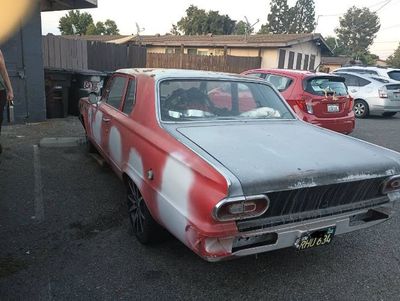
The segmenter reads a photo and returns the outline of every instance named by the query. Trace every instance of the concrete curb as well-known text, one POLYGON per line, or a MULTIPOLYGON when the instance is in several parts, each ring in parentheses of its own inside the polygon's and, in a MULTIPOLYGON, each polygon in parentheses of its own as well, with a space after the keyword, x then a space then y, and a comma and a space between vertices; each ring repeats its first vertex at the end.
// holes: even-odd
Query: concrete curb
POLYGON ((83 137, 45 137, 47 138, 42 138, 39 143, 39 146, 43 148, 73 147, 77 147, 78 146, 86 143, 86 139, 83 137))

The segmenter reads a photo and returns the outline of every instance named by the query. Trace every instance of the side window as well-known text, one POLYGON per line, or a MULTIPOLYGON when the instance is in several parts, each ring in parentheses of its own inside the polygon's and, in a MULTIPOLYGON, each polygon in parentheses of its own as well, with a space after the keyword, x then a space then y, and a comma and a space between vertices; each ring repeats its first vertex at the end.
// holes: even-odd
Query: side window
POLYGON ((109 89, 110 89, 106 100, 106 103, 115 108, 119 109, 125 90, 125 86, 127 79, 123 77, 115 76, 117 77, 114 77, 109 89))
POLYGON ((358 79, 358 77, 351 75, 345 74, 341 74, 339 75, 345 78, 345 84, 348 86, 359 86, 358 79))
POLYGON ((367 85, 371 82, 367 80, 362 78, 358 78, 358 82, 360 87, 366 86, 367 85))
POLYGON ((136 94, 135 96, 136 88, 136 84, 135 80, 130 80, 129 83, 127 92, 123 108, 123 112, 126 114, 130 114, 135 104, 136 100, 136 94))

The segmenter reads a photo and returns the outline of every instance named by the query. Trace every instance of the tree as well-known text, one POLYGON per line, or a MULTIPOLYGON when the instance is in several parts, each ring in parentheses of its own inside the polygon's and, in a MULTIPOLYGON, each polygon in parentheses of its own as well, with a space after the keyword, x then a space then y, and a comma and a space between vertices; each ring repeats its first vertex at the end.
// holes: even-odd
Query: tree
POLYGON ((90 24, 94 23, 93 22, 92 16, 86 12, 81 14, 79 10, 73 10, 68 12, 65 16, 61 17, 59 21, 59 29, 62 35, 82 35, 86 34, 86 32, 90 24))
POLYGON ((104 32, 105 35, 117 35, 119 34, 119 30, 115 22, 115 21, 108 19, 104 22, 105 31, 104 32))
POLYGON ((358 8, 354 6, 348 10, 344 16, 339 19, 340 27, 335 29, 335 31, 339 39, 343 44, 346 50, 346 54, 351 55, 355 58, 368 54, 368 48, 372 43, 376 36, 376 35, 380 28, 380 23, 379 18, 376 12, 372 12, 367 8, 358 8))
POLYGON ((239 35, 241 35, 250 34, 254 32, 254 28, 251 27, 248 23, 243 21, 238 21, 240 22, 236 23, 234 31, 234 34, 239 35))
POLYGON ((262 26, 262 31, 270 33, 279 34, 289 33, 290 15, 289 7, 286 0, 272 0, 270 4, 270 12, 267 18, 268 22, 263 29, 262 26))
POLYGON ((170 30, 169 34, 176 35, 181 35, 181 34, 178 29, 178 26, 176 24, 172 24, 171 30, 170 30))
POLYGON ((119 35, 119 30, 114 20, 107 19, 104 23, 99 20, 95 25, 92 17, 89 13, 82 13, 78 10, 73 10, 64 16, 60 18, 59 23, 59 28, 62 35, 119 35))
POLYGON ((340 55, 344 55, 346 54, 346 50, 344 47, 343 43, 337 38, 330 36, 328 36, 325 40, 327 44, 333 52, 334 55, 336 56, 340 55))
POLYGON ((400 68, 400 42, 398 47, 392 55, 388 57, 387 62, 389 65, 390 66, 396 68, 400 68))
POLYGON ((289 7, 287 0, 272 0, 270 4, 270 12, 268 15, 268 22, 262 26, 258 33, 272 33, 276 34, 297 33, 311 33, 315 28, 315 5, 314 0, 297 0, 295 5, 293 7, 289 7))
POLYGON ((315 22, 315 5, 314 0, 298 0, 294 7, 290 8, 288 14, 290 18, 289 22, 290 26, 289 33, 310 33, 314 31, 316 23, 315 22))
POLYGON ((193 5, 190 5, 186 12, 186 16, 181 18, 177 23, 177 26, 173 25, 173 30, 175 27, 176 32, 180 31, 187 35, 202 35, 211 33, 212 34, 232 34, 234 30, 236 22, 227 15, 220 15, 218 11, 208 11, 208 12, 193 5))
POLYGON ((268 24, 262 24, 260 30, 256 33, 259 34, 268 34, 270 33, 269 30, 268 24))

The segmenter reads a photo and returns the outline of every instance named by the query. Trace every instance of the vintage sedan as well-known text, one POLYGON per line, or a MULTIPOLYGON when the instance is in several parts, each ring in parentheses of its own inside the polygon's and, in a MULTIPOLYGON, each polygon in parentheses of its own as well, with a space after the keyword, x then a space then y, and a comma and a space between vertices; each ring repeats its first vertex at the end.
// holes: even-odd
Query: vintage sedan
POLYGON ((80 101, 80 112, 90 148, 100 153, 126 185, 129 217, 136 237, 142 243, 155 242, 166 229, 201 257, 209 261, 214 261, 290 247, 302 250, 329 244, 335 236, 381 223, 393 215, 396 202, 400 200, 400 154, 393 151, 312 125, 300 120, 272 86, 262 80, 236 75, 199 71, 155 69, 126 69, 115 72, 100 99, 93 95, 80 101))

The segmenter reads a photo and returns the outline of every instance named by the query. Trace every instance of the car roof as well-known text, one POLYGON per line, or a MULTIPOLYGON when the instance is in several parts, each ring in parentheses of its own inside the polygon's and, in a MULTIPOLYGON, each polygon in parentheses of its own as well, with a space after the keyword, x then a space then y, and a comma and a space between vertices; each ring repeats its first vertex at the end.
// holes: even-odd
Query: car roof
POLYGON ((152 77, 156 80, 159 80, 167 78, 201 78, 224 79, 228 79, 226 80, 235 79, 244 79, 248 80, 249 78, 242 75, 219 72, 209 71, 194 70, 180 69, 143 68, 132 68, 128 69, 120 69, 115 72, 129 75, 138 76, 143 76, 152 77))
POLYGON ((391 79, 383 76, 368 74, 358 73, 356 72, 342 71, 338 70, 340 71, 335 72, 335 74, 344 74, 353 75, 370 81, 372 80, 378 82, 380 82, 374 78, 378 78, 384 80, 389 82, 387 83, 397 83, 397 81, 391 79))
POLYGON ((395 71, 400 71, 400 69, 387 67, 368 66, 367 66, 345 66, 337 69, 337 70, 344 69, 361 69, 375 71, 382 71, 386 72, 395 71))
POLYGON ((334 74, 330 74, 326 73, 309 71, 305 70, 285 69, 276 69, 270 68, 272 69, 256 69, 250 70, 248 71, 255 72, 269 72, 271 73, 284 75, 296 77, 301 77, 303 78, 311 76, 335 76, 334 74))

